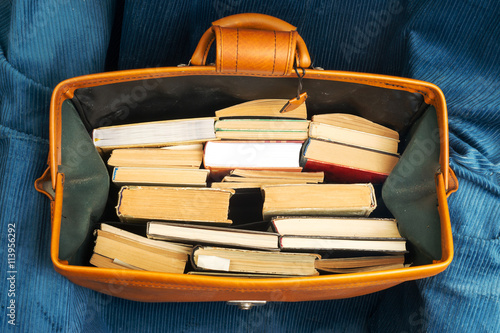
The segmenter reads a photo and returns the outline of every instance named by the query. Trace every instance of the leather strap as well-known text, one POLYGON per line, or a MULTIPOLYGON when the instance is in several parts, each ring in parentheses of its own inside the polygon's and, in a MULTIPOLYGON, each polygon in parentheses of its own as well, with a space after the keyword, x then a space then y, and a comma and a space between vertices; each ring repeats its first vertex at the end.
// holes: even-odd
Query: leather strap
POLYGON ((226 28, 218 26, 211 27, 215 33, 216 47, 216 72, 243 72, 266 73, 280 75, 287 75, 292 72, 295 55, 297 34, 297 31, 279 31, 226 28))
POLYGON ((202 37, 191 59, 191 65, 205 65, 208 52, 212 43, 216 40, 216 71, 265 73, 279 75, 288 75, 293 67, 293 62, 296 61, 298 67, 309 67, 311 63, 307 48, 303 40, 298 34, 295 27, 286 22, 271 16, 252 13, 250 14, 239 14, 226 17, 212 23, 212 27, 207 30, 202 37))

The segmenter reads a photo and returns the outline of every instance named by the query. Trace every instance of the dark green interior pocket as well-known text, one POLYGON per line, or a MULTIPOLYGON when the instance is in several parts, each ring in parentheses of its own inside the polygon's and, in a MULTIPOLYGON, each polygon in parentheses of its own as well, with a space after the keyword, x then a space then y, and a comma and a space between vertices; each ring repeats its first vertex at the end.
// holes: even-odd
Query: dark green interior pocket
POLYGON ((433 263, 431 261, 441 259, 441 233, 435 179, 435 175, 439 170, 440 137, 435 108, 431 106, 409 131, 406 140, 406 147, 398 163, 384 184, 382 191, 383 200, 388 208, 397 220, 401 234, 407 238, 410 251, 409 260, 417 265, 433 263))
POLYGON ((95 225, 103 213, 108 198, 109 184, 109 178, 106 166, 94 146, 92 141, 71 101, 66 100, 62 106, 61 164, 57 172, 64 174, 63 207, 61 221, 61 231, 59 249, 59 259, 66 260, 71 264, 81 265, 87 262, 90 257, 92 245, 92 233, 95 225))

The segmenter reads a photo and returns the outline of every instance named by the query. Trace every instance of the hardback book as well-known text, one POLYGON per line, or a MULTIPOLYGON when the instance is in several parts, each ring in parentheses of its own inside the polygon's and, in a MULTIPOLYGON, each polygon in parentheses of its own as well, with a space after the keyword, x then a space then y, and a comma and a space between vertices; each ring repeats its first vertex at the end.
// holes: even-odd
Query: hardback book
POLYGON ((309 137, 316 139, 335 142, 370 149, 384 152, 397 155, 399 140, 394 138, 365 132, 358 130, 325 124, 324 123, 312 122, 309 128, 309 137))
POLYGON ((218 120, 215 124, 216 137, 220 139, 239 140, 306 140, 308 136, 309 121, 301 119, 273 119, 259 118, 255 119, 249 118, 244 119, 230 118, 226 119, 218 120))
POLYGON ((263 186, 269 184, 264 184, 261 182, 212 182, 210 186, 211 188, 226 189, 235 189, 233 190, 242 189, 259 189, 263 186))
POLYGON ((165 187, 143 186, 125 186, 120 189, 117 208, 116 208, 117 214, 121 221, 125 222, 158 220, 169 221, 183 221, 195 223, 216 224, 230 224, 233 222, 228 219, 228 213, 230 197, 234 194, 234 190, 226 189, 199 188, 187 187, 165 187))
POLYGON ((307 119, 307 114, 306 103, 303 103, 295 109, 288 112, 280 112, 289 101, 286 99, 261 99, 259 100, 254 100, 242 103, 216 111, 215 114, 217 118, 236 117, 259 117, 282 118, 286 118, 307 119))
POLYGON ((97 237, 95 243, 94 252, 92 257, 90 263, 99 267, 110 268, 122 268, 175 273, 183 273, 188 259, 188 255, 192 252, 192 246, 188 245, 152 240, 103 223, 101 229, 95 231, 97 237))
POLYGON ((107 162, 109 166, 120 167, 157 167, 162 168, 166 167, 181 168, 199 168, 203 158, 203 144, 194 144, 192 145, 183 145, 160 148, 131 148, 117 149, 113 150, 107 162))
POLYGON ((322 271, 330 273, 345 274, 356 273, 382 271, 388 270, 399 269, 411 266, 409 265, 401 264, 397 263, 399 264, 390 264, 374 266, 361 267, 351 268, 344 268, 338 269, 322 270, 322 271))
POLYGON ((313 122, 325 124, 341 128, 355 130, 357 131, 389 138, 396 140, 399 140, 399 134, 398 132, 387 127, 376 123, 364 118, 355 115, 340 113, 332 113, 328 114, 319 114, 312 117, 313 122))
POLYGON ((332 217, 290 216, 288 217, 276 217, 272 219, 272 227, 279 235, 291 235, 315 237, 329 237, 351 239, 381 239, 385 240, 389 239, 400 240, 404 239, 399 232, 396 220, 392 219, 349 217, 332 217))
POLYGON ((298 141, 280 141, 276 142, 254 141, 208 141, 205 147, 204 162, 205 168, 210 169, 214 175, 226 175, 230 170, 237 169, 247 169, 293 171, 302 171, 299 162, 302 142, 298 141))
POLYGON ((405 260, 404 255, 388 255, 386 256, 370 256, 358 257, 336 258, 319 259, 315 262, 315 266, 318 270, 331 273, 354 273, 374 271, 378 271, 403 268, 405 260))
POLYGON ((267 220, 275 216, 368 216, 376 207, 376 200, 373 186, 369 183, 365 184, 317 184, 295 185, 275 185, 263 186, 262 190, 264 198, 263 213, 263 217, 267 220))
POLYGON ((224 177, 221 182, 213 182, 210 187, 217 188, 231 188, 235 189, 242 188, 260 188, 263 186, 273 184, 316 184, 324 181, 324 172, 307 172, 285 171, 250 170, 237 169, 230 172, 230 174, 224 177))
POLYGON ((112 176, 112 182, 117 185, 147 185, 180 186, 207 186, 207 178, 209 174, 209 170, 203 169, 164 168, 133 167, 115 167, 112 176))
POLYGON ((305 144, 301 160, 301 164, 306 171, 321 171, 325 172, 325 180, 333 182, 349 183, 364 182, 370 182, 376 184, 383 183, 395 166, 399 160, 398 156, 377 151, 326 141, 314 139, 309 139, 305 144))
POLYGON ((298 181, 290 180, 292 181, 281 180, 270 182, 268 182, 257 180, 253 181, 237 182, 230 182, 226 181, 220 182, 211 182, 211 188, 228 189, 260 189, 264 186, 267 186, 271 184, 287 185, 298 184, 306 184, 302 181, 298 181))
POLYGON ((315 260, 321 258, 319 254, 296 253, 272 252, 241 249, 201 246, 197 246, 193 251, 191 258, 193 266, 196 270, 241 273, 274 274, 292 276, 311 276, 319 274, 315 267, 315 260))
POLYGON ((109 258, 96 253, 93 253, 89 261, 91 265, 98 267, 105 268, 122 269, 126 269, 143 270, 143 269, 130 265, 120 260, 115 258, 116 259, 109 258))
POLYGON ((202 244, 221 245, 229 247, 239 247, 266 250, 278 250, 278 234, 270 232, 265 232, 240 229, 234 229, 225 227, 203 226, 196 225, 167 223, 151 221, 147 225, 147 236, 152 239, 175 241, 193 244, 202 244))
POLYGON ((322 183, 324 180, 324 172, 304 172, 290 171, 254 170, 236 169, 230 172, 230 177, 240 177, 246 179, 260 179, 264 178, 268 179, 272 178, 279 179, 297 179, 304 180, 309 183, 322 183))
POLYGON ((344 239, 328 237, 302 236, 286 235, 280 237, 280 247, 282 250, 299 251, 316 251, 320 252, 327 251, 352 251, 375 252, 402 253, 406 253, 406 240, 394 240, 390 239, 386 240, 362 239, 344 239))
POLYGON ((96 128, 93 132, 93 142, 97 149, 104 150, 108 150, 118 148, 148 147, 157 147, 170 145, 203 142, 215 139, 215 134, 214 125, 215 119, 211 117, 199 118, 183 119, 138 123, 96 128))
POLYGON ((265 184, 299 184, 318 183, 314 182, 308 180, 297 178, 296 179, 292 178, 246 178, 230 176, 225 176, 222 181, 225 182, 239 183, 248 182, 258 182, 264 185, 265 184))

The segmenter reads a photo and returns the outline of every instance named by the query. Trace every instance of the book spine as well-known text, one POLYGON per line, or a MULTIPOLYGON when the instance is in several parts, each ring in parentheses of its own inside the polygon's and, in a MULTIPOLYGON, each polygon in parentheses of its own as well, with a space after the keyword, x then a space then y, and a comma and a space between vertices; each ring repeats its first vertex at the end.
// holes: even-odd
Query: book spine
POLYGON ((115 206, 117 216, 121 220, 119 221, 125 222, 126 218, 126 217, 122 215, 120 211, 121 203, 123 195, 123 191, 129 188, 126 186, 122 186, 118 194, 118 200, 116 208, 115 206))
MULTIPOLYGON (((304 143, 302 146, 300 154, 299 164, 303 169, 307 163, 307 159, 305 156, 310 143, 311 143, 311 138, 308 138, 304 143)), ((304 171, 306 171, 305 168, 304 171)), ((322 171, 324 170, 319 170, 322 171)), ((326 180, 325 178, 324 181, 326 180)))

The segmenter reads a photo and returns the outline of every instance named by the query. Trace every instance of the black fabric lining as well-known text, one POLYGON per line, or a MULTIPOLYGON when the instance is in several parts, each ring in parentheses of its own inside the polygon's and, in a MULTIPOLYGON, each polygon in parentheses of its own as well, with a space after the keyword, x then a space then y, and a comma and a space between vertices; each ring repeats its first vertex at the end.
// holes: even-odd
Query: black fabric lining
MULTIPOLYGON (((289 99, 296 95, 297 78, 275 78, 224 76, 192 75, 107 84, 95 87, 77 89, 73 98, 88 131, 98 127, 131 123, 172 119, 212 116, 216 110, 251 100, 258 99, 278 98, 289 99)), ((361 116, 367 119, 396 130, 401 133, 405 133, 414 120, 427 108, 422 95, 401 90, 384 88, 355 83, 312 79, 303 79, 303 91, 307 91, 309 96, 307 103, 309 118, 314 114, 333 113, 347 113, 361 116)))

